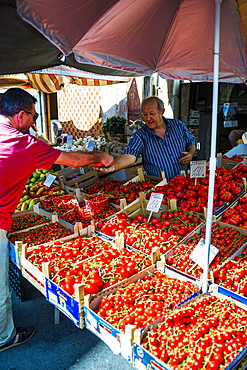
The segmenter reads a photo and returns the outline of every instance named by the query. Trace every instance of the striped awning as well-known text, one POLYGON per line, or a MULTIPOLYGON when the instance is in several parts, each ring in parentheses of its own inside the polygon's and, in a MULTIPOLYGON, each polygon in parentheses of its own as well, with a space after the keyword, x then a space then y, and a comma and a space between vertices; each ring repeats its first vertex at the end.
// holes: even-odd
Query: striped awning
POLYGON ((47 93, 54 93, 61 90, 69 84, 76 84, 80 86, 103 86, 110 85, 118 83, 124 83, 131 81, 129 77, 97 75, 97 74, 81 71, 76 69, 64 66, 58 66, 60 67, 55 67, 38 71, 35 71, 28 73, 16 75, 0 76, 0 87, 8 88, 14 86, 25 88, 31 88, 47 93))
POLYGON ((125 83, 131 81, 131 78, 128 77, 99 75, 92 73, 79 70, 70 67, 64 66, 60 66, 56 67, 52 67, 47 69, 43 69, 38 71, 34 71, 30 73, 26 73, 28 81, 32 87, 38 90, 48 93, 52 93, 58 91, 62 89, 68 84, 76 84, 82 86, 103 86, 110 85, 118 83, 125 83))

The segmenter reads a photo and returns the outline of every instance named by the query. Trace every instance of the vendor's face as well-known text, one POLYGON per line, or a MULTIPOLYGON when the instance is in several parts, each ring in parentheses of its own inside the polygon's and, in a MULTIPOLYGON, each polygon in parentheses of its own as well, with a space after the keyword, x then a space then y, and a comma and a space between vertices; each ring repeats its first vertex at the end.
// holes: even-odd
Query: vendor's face
POLYGON ((149 101, 151 102, 147 102, 143 107, 142 115, 146 125, 150 128, 150 129, 155 130, 162 127, 163 125, 163 114, 165 110, 166 109, 158 110, 158 106, 156 101, 149 101))

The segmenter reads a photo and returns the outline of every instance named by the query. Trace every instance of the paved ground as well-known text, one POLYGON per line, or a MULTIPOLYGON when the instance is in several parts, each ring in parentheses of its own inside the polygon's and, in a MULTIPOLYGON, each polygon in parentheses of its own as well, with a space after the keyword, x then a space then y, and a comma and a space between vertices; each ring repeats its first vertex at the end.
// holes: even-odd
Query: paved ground
POLYGON ((50 303, 46 301, 44 296, 36 290, 32 290, 29 301, 21 302, 13 292, 13 308, 16 326, 35 326, 38 332, 28 342, 0 353, 0 370, 95 370, 99 369, 110 370, 133 370, 133 367, 124 359, 120 356, 114 355, 108 346, 87 330, 77 328, 65 315, 61 313, 60 318, 60 323, 55 326, 54 313, 54 308, 50 303))

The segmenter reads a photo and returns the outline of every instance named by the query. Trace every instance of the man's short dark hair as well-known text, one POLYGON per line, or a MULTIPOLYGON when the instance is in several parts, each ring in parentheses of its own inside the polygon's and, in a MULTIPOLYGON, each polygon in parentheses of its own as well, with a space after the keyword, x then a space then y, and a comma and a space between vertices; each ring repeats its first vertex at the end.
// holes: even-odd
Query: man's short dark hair
POLYGON ((33 105, 37 102, 36 98, 26 91, 20 88, 9 88, 2 96, 0 102, 0 114, 7 116, 12 117, 17 113, 22 110, 31 110, 33 105))
POLYGON ((162 100, 155 96, 151 96, 146 98, 145 97, 142 101, 141 106, 141 111, 143 111, 143 107, 148 103, 152 102, 156 102, 157 104, 157 109, 161 111, 164 107, 164 102, 162 100))

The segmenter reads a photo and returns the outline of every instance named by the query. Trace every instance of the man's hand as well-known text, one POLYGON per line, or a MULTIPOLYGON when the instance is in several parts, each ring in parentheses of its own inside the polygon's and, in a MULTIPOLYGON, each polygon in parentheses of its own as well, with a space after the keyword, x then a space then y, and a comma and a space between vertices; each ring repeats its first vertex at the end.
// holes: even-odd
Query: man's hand
POLYGON ((179 159, 179 162, 183 165, 188 165, 191 161, 193 157, 193 155, 189 152, 181 152, 183 155, 183 157, 179 159))
POLYGON ((97 162, 95 161, 94 167, 98 167, 96 168, 103 167, 103 168, 107 167, 107 168, 113 165, 114 161, 114 157, 108 154, 109 153, 102 152, 98 152, 97 155, 97 162))
POLYGON ((115 170, 114 165, 113 165, 109 167, 99 166, 98 168, 95 164, 94 168, 95 166, 95 169, 105 173, 114 172, 115 170))

